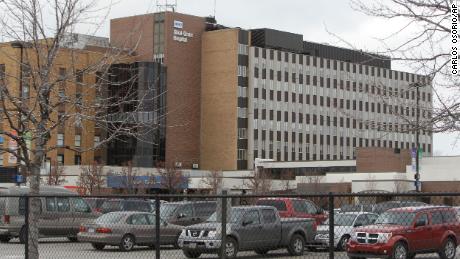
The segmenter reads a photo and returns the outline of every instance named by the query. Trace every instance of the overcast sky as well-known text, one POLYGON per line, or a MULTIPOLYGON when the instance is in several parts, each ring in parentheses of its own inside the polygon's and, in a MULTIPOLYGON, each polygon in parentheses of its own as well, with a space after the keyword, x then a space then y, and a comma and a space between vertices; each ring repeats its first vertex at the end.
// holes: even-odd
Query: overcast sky
MULTIPOLYGON (((368 51, 383 51, 382 46, 377 39, 387 36, 397 28, 398 21, 390 22, 366 16, 355 11, 351 8, 348 0, 331 0, 325 1, 307 0, 216 0, 215 12, 218 23, 232 27, 240 27, 246 29, 261 28, 265 27, 302 34, 305 40, 347 47, 351 46, 368 51)), ((97 33, 100 36, 109 36, 109 19, 155 12, 157 9, 155 0, 114 0, 115 4, 110 8, 107 20, 103 22, 97 33)), ((214 15, 214 0, 177 0, 177 12, 201 16, 214 15)), ((460 140, 457 144, 455 140, 460 136, 456 134, 438 134, 434 136, 434 155, 460 155, 460 140)), ((408 68, 400 64, 393 64, 393 69, 411 72, 408 68)), ((81 26, 78 30, 82 33, 93 33, 85 26, 81 26)), ((98 4, 110 3, 110 0, 98 0, 98 4)), ((405 37, 402 34, 397 37, 405 37)))

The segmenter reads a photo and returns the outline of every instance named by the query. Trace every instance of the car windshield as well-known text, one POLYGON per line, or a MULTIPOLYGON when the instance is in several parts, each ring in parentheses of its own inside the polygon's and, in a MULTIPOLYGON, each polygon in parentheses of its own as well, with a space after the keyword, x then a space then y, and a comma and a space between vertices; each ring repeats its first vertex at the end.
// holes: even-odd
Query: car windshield
MULTIPOLYGON (((356 218, 357 215, 353 214, 336 214, 334 217, 334 226, 352 226, 355 218, 356 218)), ((329 219, 328 219, 323 223, 326 225, 330 224, 329 223, 329 219)))
POLYGON ((181 205, 177 204, 161 204, 160 207, 160 217, 164 219, 166 219, 170 218, 179 207, 181 205))
MULTIPOLYGON (((227 219, 227 222, 230 223, 238 223, 242 217, 244 213, 244 211, 245 210, 241 209, 232 208, 230 214, 231 214, 229 219, 227 219)), ((208 219, 206 222, 222 222, 220 217, 217 217, 217 213, 215 211, 208 219)))
POLYGON ((95 220, 95 223, 100 224, 111 224, 118 223, 125 215, 126 214, 116 213, 108 213, 101 216, 95 220))
POLYGON ((387 211, 380 215, 375 222, 375 224, 389 224, 396 225, 407 226, 411 225, 414 219, 416 214, 414 212, 394 211, 387 211))
POLYGON ((287 210, 285 202, 281 200, 276 200, 267 199, 263 200, 258 200, 256 204, 256 205, 271 206, 275 207, 278 211, 285 211, 287 210))

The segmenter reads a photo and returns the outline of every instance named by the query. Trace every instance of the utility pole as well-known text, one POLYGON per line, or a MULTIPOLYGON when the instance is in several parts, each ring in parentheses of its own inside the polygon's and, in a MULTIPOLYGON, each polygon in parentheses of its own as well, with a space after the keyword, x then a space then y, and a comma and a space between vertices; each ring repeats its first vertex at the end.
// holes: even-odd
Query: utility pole
POLYGON ((419 122, 420 110, 419 106, 420 96, 419 89, 422 85, 421 84, 417 82, 412 85, 416 88, 416 167, 415 182, 416 192, 420 192, 420 182, 419 163, 420 163, 419 158, 419 145, 420 147, 419 140, 419 132, 420 126, 419 122))

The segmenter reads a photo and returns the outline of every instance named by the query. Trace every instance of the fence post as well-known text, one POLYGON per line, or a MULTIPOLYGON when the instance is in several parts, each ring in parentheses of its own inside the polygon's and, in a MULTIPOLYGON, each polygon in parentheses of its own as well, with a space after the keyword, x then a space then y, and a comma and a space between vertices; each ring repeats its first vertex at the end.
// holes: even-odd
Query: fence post
POLYGON ((329 224, 329 259, 334 259, 334 253, 335 249, 334 242, 334 197, 332 192, 329 192, 328 199, 328 204, 329 224))
POLYGON ((24 198, 25 200, 25 209, 24 213, 25 217, 25 238, 24 242, 25 250, 25 259, 28 259, 29 257, 29 216, 30 212, 29 205, 30 207, 29 197, 27 193, 24 198))
POLYGON ((156 259, 160 259, 160 252, 161 254, 160 247, 160 229, 161 225, 160 212, 160 201, 159 196, 160 195, 156 194, 155 199, 155 233, 156 237, 155 242, 155 257, 156 259))
POLYGON ((226 257, 226 252, 225 254, 226 248, 226 237, 227 213, 227 192, 228 191, 224 190, 222 191, 222 195, 221 217, 221 250, 220 257, 221 259, 225 259, 226 257))

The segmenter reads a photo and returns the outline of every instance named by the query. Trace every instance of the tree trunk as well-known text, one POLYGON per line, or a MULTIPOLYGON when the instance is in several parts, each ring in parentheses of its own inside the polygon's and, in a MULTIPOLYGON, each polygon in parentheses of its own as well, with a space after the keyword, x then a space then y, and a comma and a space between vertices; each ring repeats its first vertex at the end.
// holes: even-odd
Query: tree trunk
MULTIPOLYGON (((29 220, 29 232, 28 239, 29 259, 39 259, 38 242, 39 236, 38 225, 40 209, 40 202, 39 198, 35 197, 30 199, 29 220)), ((29 195, 34 196, 39 195, 40 183, 40 167, 35 165, 31 167, 30 180, 30 190, 29 195)))

